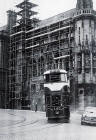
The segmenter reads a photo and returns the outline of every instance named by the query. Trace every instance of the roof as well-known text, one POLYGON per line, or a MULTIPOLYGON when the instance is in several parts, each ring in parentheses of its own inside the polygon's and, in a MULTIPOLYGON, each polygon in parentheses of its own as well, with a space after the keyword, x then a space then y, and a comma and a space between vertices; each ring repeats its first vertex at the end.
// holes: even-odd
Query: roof
POLYGON ((2 31, 6 30, 7 26, 6 25, 1 27, 0 26, 0 31, 2 31))
POLYGON ((73 17, 75 12, 76 12, 76 8, 70 10, 59 14, 49 18, 41 21, 38 23, 38 27, 41 27, 39 28, 43 27, 48 26, 48 25, 53 24, 60 21, 70 18, 72 18, 73 17))
POLYGON ((52 69, 54 70, 49 70, 45 72, 44 71, 44 75, 54 73, 54 72, 61 73, 67 73, 67 71, 62 69, 52 69))

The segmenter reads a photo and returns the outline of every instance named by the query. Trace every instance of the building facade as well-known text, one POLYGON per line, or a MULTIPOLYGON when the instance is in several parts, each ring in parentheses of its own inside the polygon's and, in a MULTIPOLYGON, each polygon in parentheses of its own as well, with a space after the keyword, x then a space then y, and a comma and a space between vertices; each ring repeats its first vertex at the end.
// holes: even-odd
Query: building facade
POLYGON ((37 102, 38 110, 45 110, 44 95, 44 90, 43 86, 44 82, 43 75, 44 71, 51 69, 59 68, 64 69, 68 71, 68 77, 70 78, 71 90, 73 98, 73 102, 75 107, 80 107, 90 105, 96 105, 96 46, 96 11, 93 10, 93 4, 92 0, 77 0, 76 8, 70 10, 52 17, 45 20, 39 21, 36 17, 37 12, 30 10, 38 5, 28 1, 29 0, 25 0, 16 6, 21 9, 17 14, 21 16, 21 19, 17 20, 16 25, 11 28, 10 35, 9 68, 9 96, 10 98, 9 103, 11 108, 30 109, 34 110, 37 102))
POLYGON ((8 79, 9 75, 8 77, 9 73, 9 60, 8 62, 9 58, 9 53, 10 39, 9 35, 11 28, 14 24, 15 22, 16 24, 16 15, 15 17, 16 13, 13 11, 9 10, 8 12, 7 10, 8 18, 7 25, 6 25, 2 27, 0 27, 0 108, 8 108, 9 106, 9 96, 8 92, 9 93, 8 91, 9 87, 8 82, 9 84, 9 77, 8 79))
POLYGON ((8 34, 6 30, 6 26, 5 26, 1 28, 0 29, 0 108, 7 108, 8 102, 8 54, 9 42, 9 38, 8 34))

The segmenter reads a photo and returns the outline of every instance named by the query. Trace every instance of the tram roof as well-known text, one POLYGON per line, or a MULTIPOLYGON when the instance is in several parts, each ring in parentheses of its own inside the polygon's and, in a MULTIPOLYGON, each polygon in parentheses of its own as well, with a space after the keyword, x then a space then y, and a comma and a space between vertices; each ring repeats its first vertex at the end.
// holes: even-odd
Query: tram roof
POLYGON ((54 70, 49 70, 45 72, 44 71, 44 75, 54 73, 54 72, 57 73, 67 73, 67 71, 62 69, 52 69, 54 70))

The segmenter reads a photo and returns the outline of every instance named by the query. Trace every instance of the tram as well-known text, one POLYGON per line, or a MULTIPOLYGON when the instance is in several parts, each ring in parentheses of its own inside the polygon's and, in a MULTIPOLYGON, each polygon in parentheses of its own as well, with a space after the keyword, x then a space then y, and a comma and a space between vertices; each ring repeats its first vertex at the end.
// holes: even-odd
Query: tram
POLYGON ((44 73, 44 84, 45 100, 46 116, 48 119, 49 120, 55 120, 60 119, 58 120, 62 119, 65 122, 69 122, 70 118, 70 88, 69 84, 70 85, 67 78, 67 72, 65 70, 59 69, 55 69, 53 70, 49 70, 44 73))

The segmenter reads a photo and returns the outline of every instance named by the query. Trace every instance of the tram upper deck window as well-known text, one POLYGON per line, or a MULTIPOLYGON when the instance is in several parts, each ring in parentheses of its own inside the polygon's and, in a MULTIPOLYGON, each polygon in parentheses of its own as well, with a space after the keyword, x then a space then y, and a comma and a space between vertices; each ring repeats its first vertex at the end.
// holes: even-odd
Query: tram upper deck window
POLYGON ((52 73, 50 74, 46 74, 44 78, 45 80, 45 82, 58 82, 62 81, 63 82, 67 82, 67 74, 63 73, 52 73))
POLYGON ((59 82, 61 80, 60 75, 60 73, 53 73, 51 74, 50 75, 50 82, 59 82))
POLYGON ((61 81, 66 82, 67 82, 67 74, 61 73, 61 81))
POLYGON ((50 75, 48 74, 47 73, 44 77, 45 82, 50 82, 50 75))

